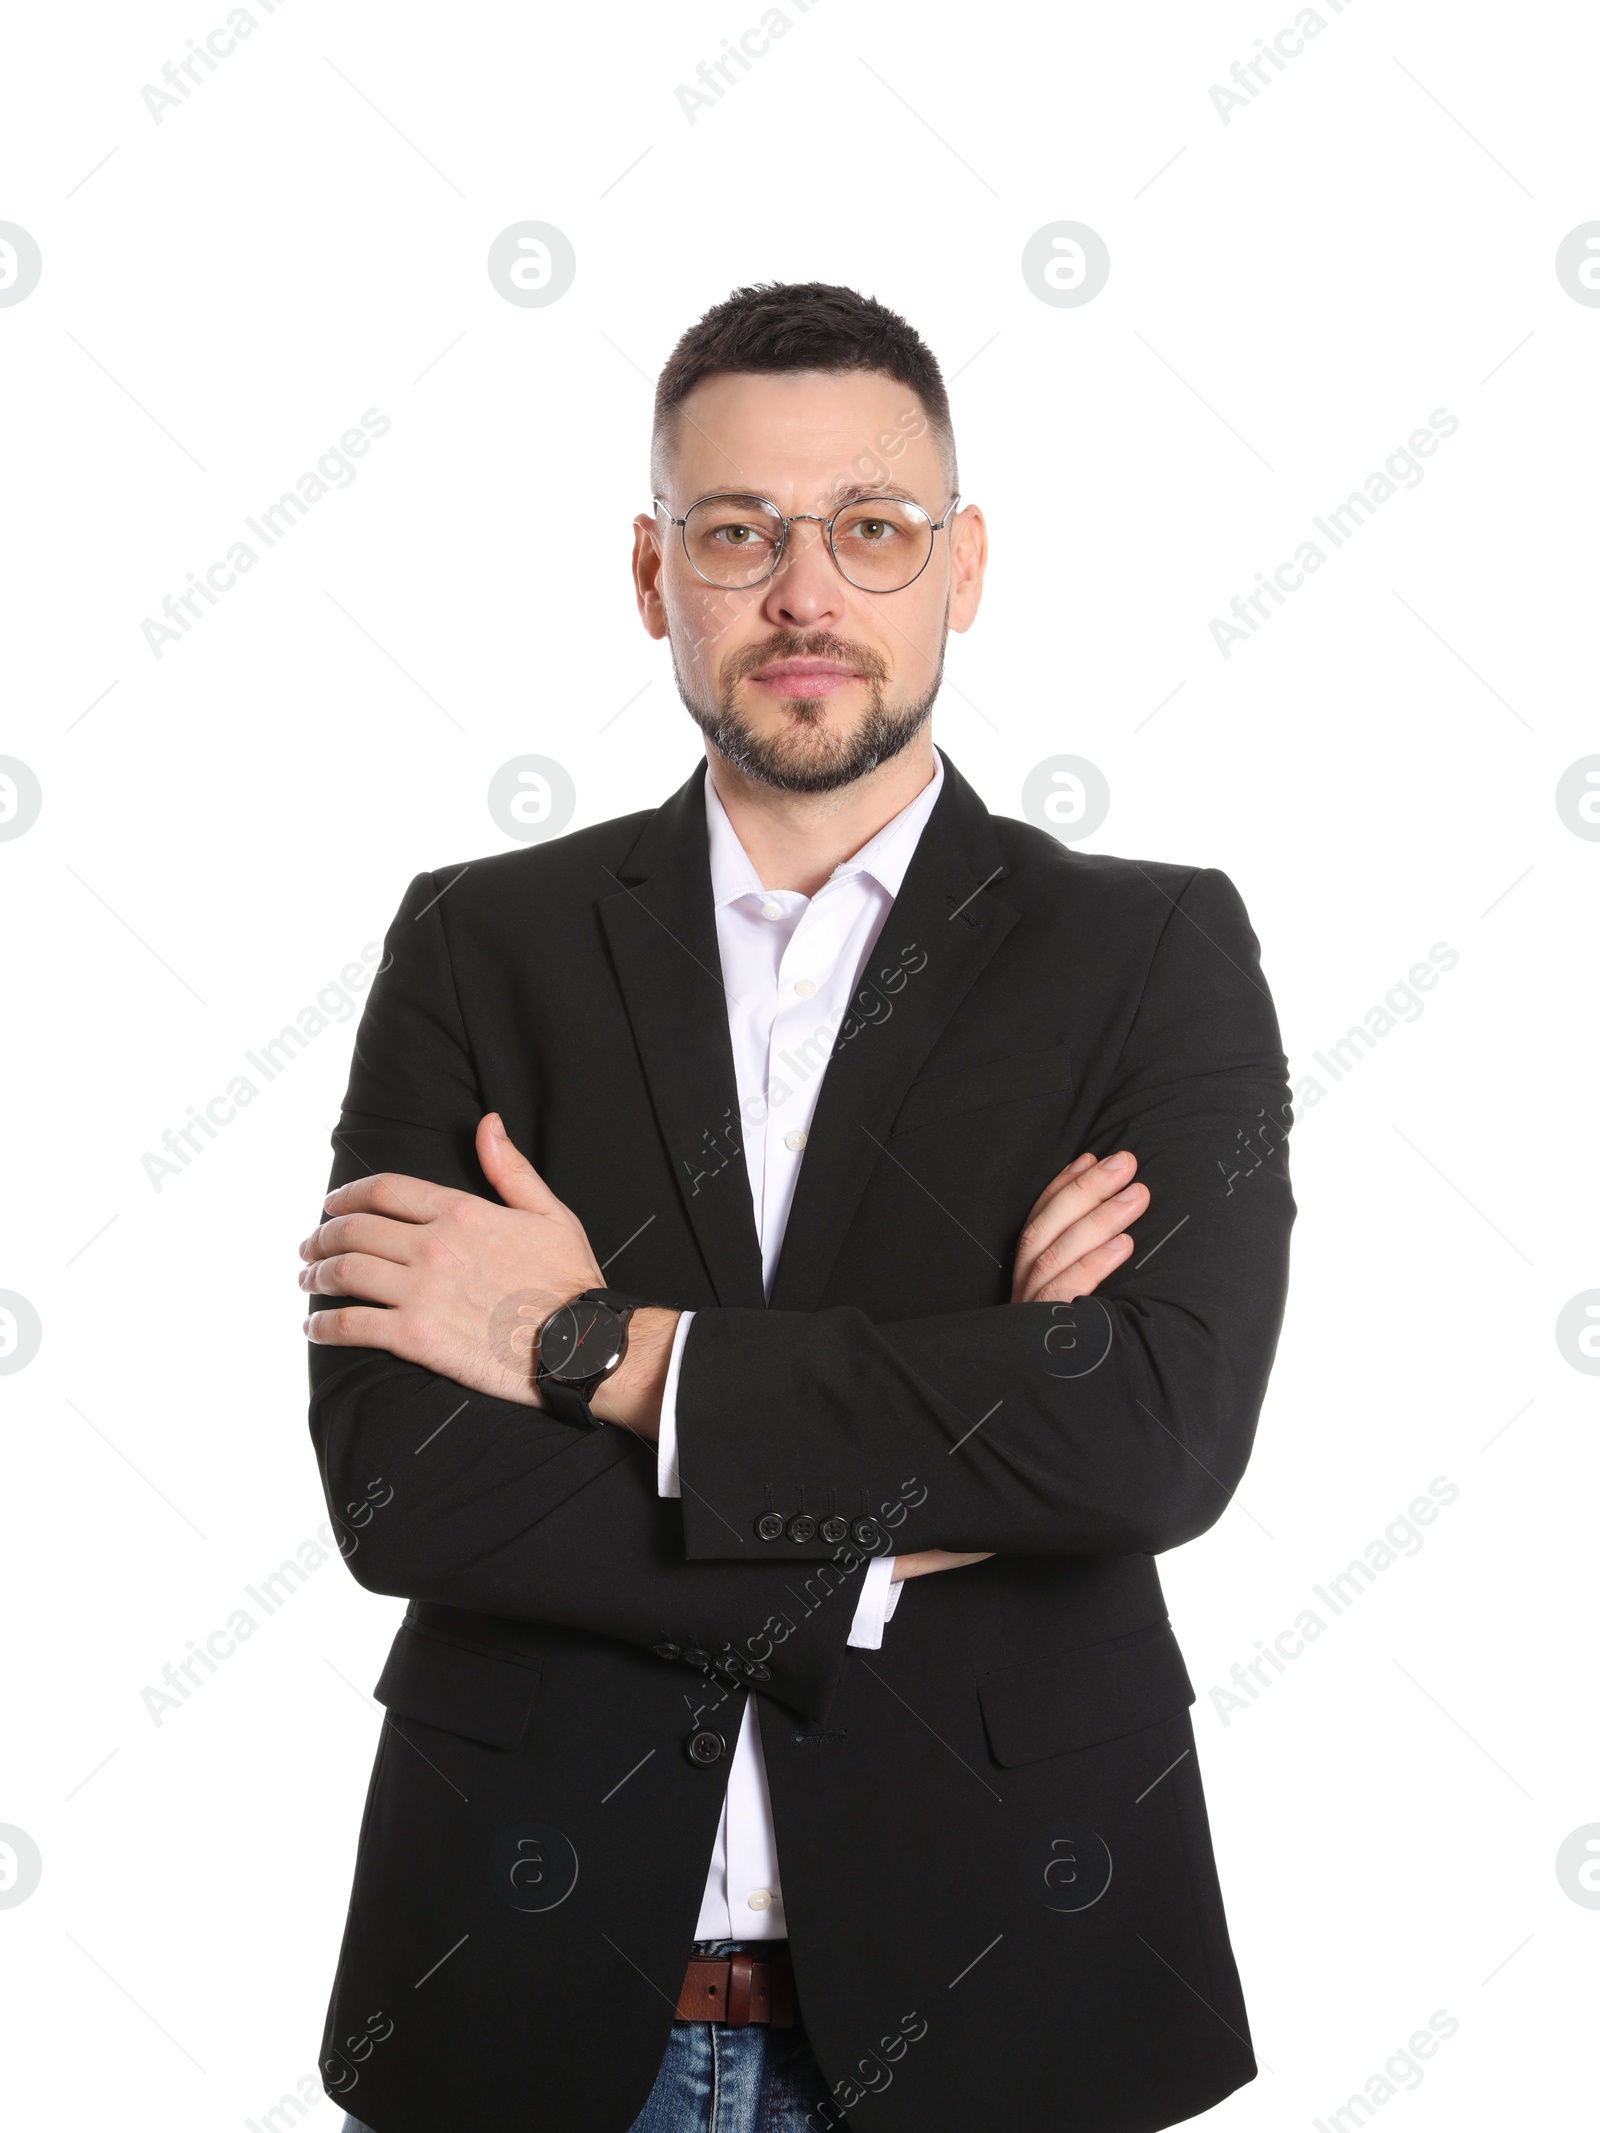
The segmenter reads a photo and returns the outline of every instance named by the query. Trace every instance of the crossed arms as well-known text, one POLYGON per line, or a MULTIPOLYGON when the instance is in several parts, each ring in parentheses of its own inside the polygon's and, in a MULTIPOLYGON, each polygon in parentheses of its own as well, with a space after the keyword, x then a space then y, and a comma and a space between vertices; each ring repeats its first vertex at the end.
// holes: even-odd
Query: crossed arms
MULTIPOLYGON (((481 1119, 474 1139, 480 1168, 504 1204, 421 1178, 378 1173, 354 1180, 326 1196, 327 1219, 300 1245, 302 1290, 343 1301, 305 1320, 307 1338, 324 1345, 378 1349, 473 1391, 543 1409, 535 1377, 537 1325, 559 1304, 604 1280, 582 1225, 510 1141, 496 1113, 481 1119)), ((1037 1201, 1019 1239, 1013 1272, 1013 1301, 1068 1303, 1089 1292, 1133 1250, 1127 1230, 1148 1205, 1148 1190, 1132 1180, 1136 1159, 1124 1150, 1101 1161, 1085 1153, 1061 1171, 1037 1201)), ((648 1307, 634 1314, 624 1364, 598 1389, 593 1412, 652 1444, 659 1434, 662 1394, 678 1311, 648 1307)), ((982 1560, 988 1554, 929 1549, 895 1557, 895 1581, 982 1560)))
MULTIPOLYGON (((893 1499, 912 1474, 929 1483, 913 1536, 934 1569, 940 1556, 1154 1552, 1195 1536, 1219 1517, 1246 1461, 1281 1323, 1293 1202, 1281 1158, 1239 1181, 1240 1136, 1287 1112, 1285 1066, 1248 919, 1226 876, 1196 873, 1166 929, 1089 1131, 1097 1145, 1138 1154, 1139 1184, 1084 1155, 1046 1187, 1021 1233, 1009 1304, 884 1325, 847 1306, 806 1313, 713 1309, 697 1312, 684 1353, 677 1403, 681 1504, 657 1496, 652 1441, 676 1312, 637 1313, 628 1360, 595 1402, 613 1428, 578 1433, 542 1414, 531 1381, 530 1334, 549 1308, 602 1278, 581 1225, 482 1113, 442 936, 427 918, 393 929, 379 1033, 405 1062, 376 1065, 365 1025, 340 1130, 329 1218, 302 1247, 312 1305, 312 1421, 331 1509, 349 1520, 381 1476, 394 1493, 362 1527, 349 1566, 371 1589, 517 1619, 563 1624, 647 1645, 675 1631, 741 1643, 770 1614, 776 1569, 751 1538, 772 1472, 796 1477, 812 1502, 893 1499), (1137 1242, 1126 1231, 1153 1204, 1160 1212, 1137 1242), (528 1316, 504 1309, 521 1290, 528 1316), (481 1197, 486 1177, 505 1205, 481 1197)), ((814 1713, 841 1658, 849 1609, 818 1612, 774 1655, 772 1695, 814 1713)), ((786 1550, 785 1560, 835 1553, 816 1541, 786 1550)))

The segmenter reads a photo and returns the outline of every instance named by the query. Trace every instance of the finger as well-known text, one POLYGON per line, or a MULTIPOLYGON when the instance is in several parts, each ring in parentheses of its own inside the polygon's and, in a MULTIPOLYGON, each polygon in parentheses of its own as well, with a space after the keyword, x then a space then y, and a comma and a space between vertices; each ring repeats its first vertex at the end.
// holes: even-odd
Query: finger
POLYGON ((476 1135, 477 1154, 485 1176, 506 1204, 532 1213, 549 1214, 565 1207, 507 1135, 499 1114, 490 1112, 481 1119, 476 1135))
POLYGON ((341 1252, 358 1251, 404 1264, 414 1261, 419 1237, 419 1225, 365 1213, 339 1216, 321 1225, 299 1246, 299 1254, 305 1260, 319 1260, 341 1252))
POLYGON ((1036 1279, 1024 1301, 1033 1302, 1070 1302, 1093 1292, 1109 1274, 1129 1260, 1134 1250, 1132 1239, 1122 1235, 1094 1248, 1066 1267, 1036 1279))
POLYGON ((400 1353, 400 1313, 358 1305, 344 1305, 339 1307, 313 1311, 303 1323, 303 1332, 312 1344, 384 1349, 400 1353))
POLYGON ((1052 1208, 1065 1210, 1065 1218, 1070 1219, 1087 1207, 1098 1204, 1132 1182, 1138 1170, 1137 1157, 1124 1148, 1100 1160, 1090 1159, 1068 1167, 1071 1173, 1063 1183, 1052 1186, 1044 1197, 1046 1213, 1052 1208))
POLYGON ((1034 1300, 1032 1295, 1042 1284, 1077 1264, 1090 1252, 1120 1236, 1147 1211, 1150 1197, 1147 1187, 1136 1183, 1070 1222, 1054 1236, 1041 1243, 1025 1258, 1020 1248, 1014 1280, 1015 1300, 1034 1300))
POLYGON ((1147 1211, 1150 1199, 1148 1188, 1137 1181, 1112 1192, 1110 1199, 1095 1200, 1092 1194, 1116 1183, 1116 1173, 1106 1180, 1103 1165, 1093 1180, 1087 1172, 1054 1199, 1047 1210, 1024 1229, 1014 1255, 1012 1302, 1025 1301, 1044 1277, 1060 1272, 1090 1250, 1129 1227, 1147 1211))
POLYGON ((298 1277, 299 1287, 308 1293, 359 1298, 375 1304, 394 1306, 404 1300, 409 1286, 409 1271, 390 1260, 357 1253, 344 1253, 316 1261, 302 1269, 298 1277))
POLYGON ((1138 1165, 1130 1153, 1124 1149, 1099 1162, 1093 1155, 1078 1158, 1051 1183, 1032 1208, 1024 1233, 1041 1228, 1047 1231, 1058 1229, 1086 1206, 1095 1204, 1133 1176, 1138 1165))
POLYGON ((1068 1182, 1093 1165, 1097 1160, 1092 1153, 1083 1153, 1076 1158, 1053 1178, 1040 1195, 1029 1212, 1028 1223, 1034 1222, 1051 1198, 1068 1182))
POLYGON ((351 1181, 330 1192, 323 1202, 324 1212, 331 1215, 364 1212, 379 1214, 401 1222, 422 1223, 434 1220, 452 1201, 470 1196, 420 1178, 385 1172, 351 1181))
POLYGON ((1137 1169, 1137 1159, 1126 1149, 1082 1168, 1065 1185, 1053 1185, 1031 1215, 1019 1241, 1019 1249, 1035 1252, 1080 1216, 1128 1187, 1137 1169))

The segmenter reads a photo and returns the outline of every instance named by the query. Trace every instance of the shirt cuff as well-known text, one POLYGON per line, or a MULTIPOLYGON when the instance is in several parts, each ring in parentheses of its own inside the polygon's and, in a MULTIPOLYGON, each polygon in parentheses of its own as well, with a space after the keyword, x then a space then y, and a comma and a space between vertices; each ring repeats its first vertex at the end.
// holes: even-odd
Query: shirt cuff
POLYGON ((677 1498, 681 1495, 677 1458, 676 1401, 683 1349, 694 1312, 683 1311, 676 1327, 663 1389, 658 1441, 657 1477, 659 1497, 677 1498))
POLYGON ((899 1583, 891 1583, 894 1557, 873 1557, 867 1566, 847 1643, 853 1647, 875 1649, 881 1648, 884 1623, 898 1601, 899 1583))

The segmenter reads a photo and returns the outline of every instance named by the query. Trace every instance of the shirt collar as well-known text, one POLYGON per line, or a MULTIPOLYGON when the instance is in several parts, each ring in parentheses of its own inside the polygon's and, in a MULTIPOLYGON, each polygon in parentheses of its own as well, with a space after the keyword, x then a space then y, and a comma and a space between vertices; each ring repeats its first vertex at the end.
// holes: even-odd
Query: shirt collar
MULTIPOLYGON (((879 883, 892 898, 897 896, 917 843, 940 793, 944 777, 943 754, 934 746, 935 773, 922 790, 854 854, 834 867, 829 882, 866 873, 879 883)), ((747 895, 767 895, 715 789, 708 769, 704 783, 713 902, 718 907, 747 895)))

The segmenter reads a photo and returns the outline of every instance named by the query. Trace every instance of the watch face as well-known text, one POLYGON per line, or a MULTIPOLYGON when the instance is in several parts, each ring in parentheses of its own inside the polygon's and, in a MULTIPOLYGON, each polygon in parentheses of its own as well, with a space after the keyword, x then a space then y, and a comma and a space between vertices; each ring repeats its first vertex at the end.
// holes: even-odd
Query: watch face
POLYGON ((624 1320, 622 1314, 610 1305, 581 1299, 562 1307, 547 1321, 540 1338, 539 1359, 544 1371, 565 1382, 580 1382, 612 1368, 622 1355, 624 1320))

